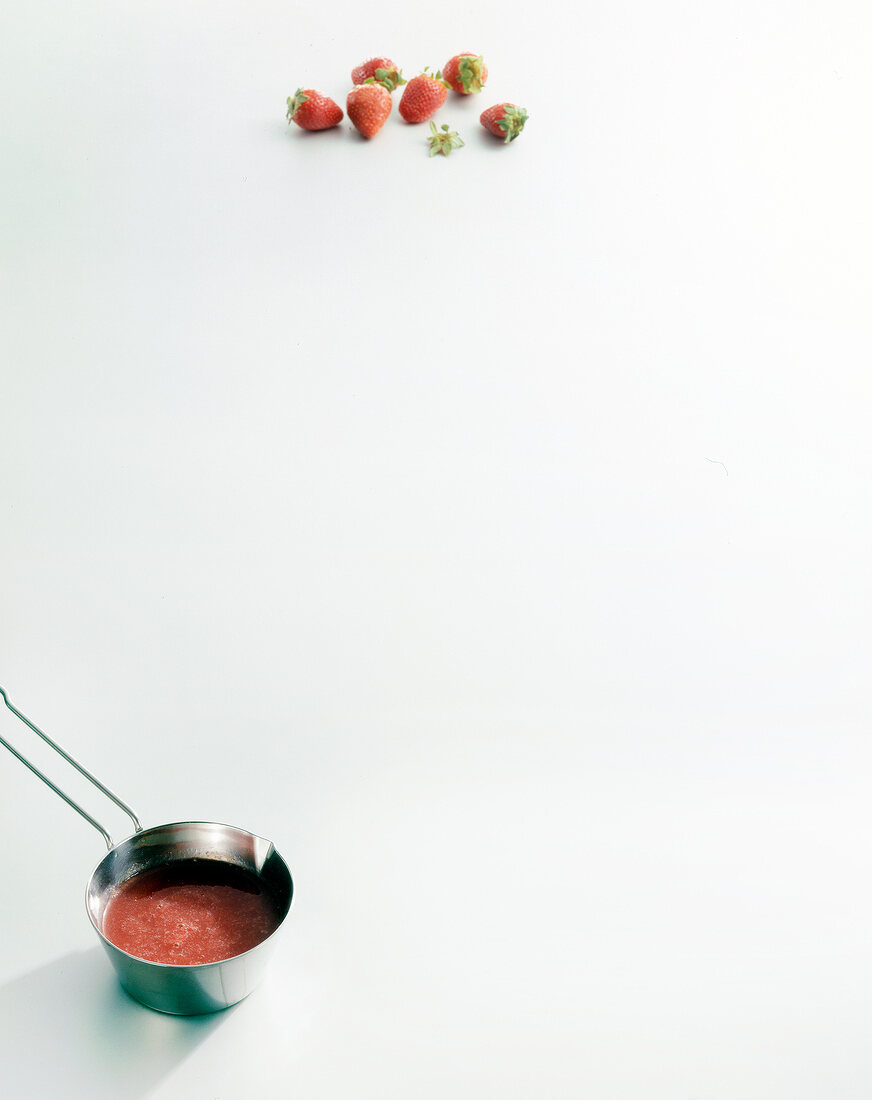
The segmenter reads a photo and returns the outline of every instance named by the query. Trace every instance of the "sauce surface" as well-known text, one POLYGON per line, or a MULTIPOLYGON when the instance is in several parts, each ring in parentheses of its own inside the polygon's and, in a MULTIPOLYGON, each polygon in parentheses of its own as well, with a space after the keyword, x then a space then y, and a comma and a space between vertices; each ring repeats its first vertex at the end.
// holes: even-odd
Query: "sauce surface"
POLYGON ((121 885, 110 900, 103 915, 102 933, 117 947, 142 959, 166 964, 191 965, 220 961, 245 952, 264 940, 276 929, 280 920, 273 900, 254 874, 234 865, 220 861, 191 859, 177 861, 140 873, 121 885))

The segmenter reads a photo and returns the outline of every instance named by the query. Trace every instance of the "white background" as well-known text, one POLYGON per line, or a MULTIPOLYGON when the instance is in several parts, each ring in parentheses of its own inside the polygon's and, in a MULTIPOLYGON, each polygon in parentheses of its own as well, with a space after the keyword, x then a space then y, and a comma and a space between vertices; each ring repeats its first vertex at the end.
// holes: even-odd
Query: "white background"
MULTIPOLYGON (((81 897, 103 841, 5 752, 0 759, 3 883, 0 900, 0 1049, 4 1095, 14 1097, 584 1098, 611 1100, 869 1100, 872 973, 870 858, 870 228, 870 16, 860 2, 535 4, 325 5, 12 0, 0 19, 2 286, 0 480, 0 680, 14 703, 133 804, 146 824, 194 817, 232 822, 272 838, 295 874, 296 898, 266 983, 242 1005, 209 1019, 177 1020, 141 1009, 121 992, 86 920, 81 897), (286 96, 311 85, 343 102, 352 65, 384 49, 410 74, 468 48, 485 53, 492 77, 481 97, 451 98, 441 114, 467 141, 450 159, 428 159, 423 131, 393 118, 368 144, 348 127, 310 136, 284 122, 286 96), (507 148, 478 128, 479 111, 505 98, 528 107, 528 129, 507 148)), ((44 762, 35 740, 4 708, 0 732, 44 762)))

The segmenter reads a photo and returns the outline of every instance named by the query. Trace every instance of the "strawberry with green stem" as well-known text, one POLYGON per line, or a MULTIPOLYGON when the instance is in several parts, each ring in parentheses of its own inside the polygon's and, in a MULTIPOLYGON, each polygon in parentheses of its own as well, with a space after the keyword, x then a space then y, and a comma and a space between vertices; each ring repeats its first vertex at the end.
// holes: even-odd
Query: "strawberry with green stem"
POLYGON ((293 97, 288 97, 286 116, 290 125, 292 121, 305 130, 316 131, 333 128, 341 122, 344 116, 341 108, 330 98, 312 89, 297 89, 293 97))
POLYGON ((453 56, 444 66, 442 72, 445 80, 451 89, 462 96, 481 92, 488 78, 488 71, 482 56, 467 52, 453 56))
POLYGON ((528 119, 528 112, 523 108, 508 102, 494 105, 483 112, 480 117, 480 122, 490 133, 503 138, 505 143, 515 140, 522 131, 528 119))
POLYGON ((433 77, 426 67, 423 72, 409 80, 403 92, 399 106, 399 113, 407 123, 418 123, 429 120, 446 101, 448 86, 442 78, 442 73, 438 72, 433 77))
POLYGON ((369 82, 381 83, 390 93, 394 91, 396 87, 406 84, 401 72, 390 58, 380 56, 366 60, 352 70, 351 77, 353 85, 359 85, 369 82))
POLYGON ((461 147, 465 144, 457 132, 451 131, 448 124, 444 124, 438 130, 434 121, 430 120, 430 127, 431 133, 428 142, 430 149, 430 157, 440 154, 447 156, 451 153, 452 149, 461 147))

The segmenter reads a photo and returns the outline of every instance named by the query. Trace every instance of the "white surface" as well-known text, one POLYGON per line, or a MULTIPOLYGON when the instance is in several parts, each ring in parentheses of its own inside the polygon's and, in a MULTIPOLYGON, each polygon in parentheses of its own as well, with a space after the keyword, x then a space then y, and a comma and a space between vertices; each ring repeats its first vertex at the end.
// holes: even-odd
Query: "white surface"
MULTIPOLYGON (((0 21, 0 212, 3 246, 0 681, 18 706, 130 801, 148 824, 188 817, 224 819, 273 837, 296 876, 296 901, 267 984, 237 1009, 202 1022, 160 1018, 125 999, 92 938, 80 896, 102 843, 6 753, 0 759, 0 826, 4 839, 0 995, 3 1094, 12 1097, 595 1098, 599 1100, 868 1100, 870 1093, 869 689, 870 540, 868 126, 870 17, 859 3, 612 4, 569 12, 549 1, 504 19, 504 5, 296 9, 289 4, 114 3, 9 3, 0 21), (468 141, 450 160, 427 159, 423 133, 394 119, 370 144, 343 129, 311 138, 284 124, 284 100, 299 84, 344 97, 351 65, 384 48, 410 73, 468 47, 485 52, 492 74, 486 93, 442 111, 468 141), (501 98, 526 104, 531 123, 509 149, 477 132, 478 111, 501 98)), ((0 732, 32 747, 4 710, 0 732)))

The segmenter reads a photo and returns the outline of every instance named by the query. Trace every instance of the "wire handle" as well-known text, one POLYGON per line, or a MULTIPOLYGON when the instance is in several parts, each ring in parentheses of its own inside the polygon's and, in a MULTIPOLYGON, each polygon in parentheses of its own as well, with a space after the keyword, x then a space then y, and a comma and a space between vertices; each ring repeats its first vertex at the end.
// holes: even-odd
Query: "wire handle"
MULTIPOLYGON (((10 701, 4 689, 0 686, 0 692, 7 707, 46 743, 130 817, 137 833, 143 830, 138 819, 131 809, 14 706, 10 701)), ((108 831, 57 786, 42 772, 0 735, 0 743, 69 805, 102 834, 110 851, 115 845, 108 831)))

